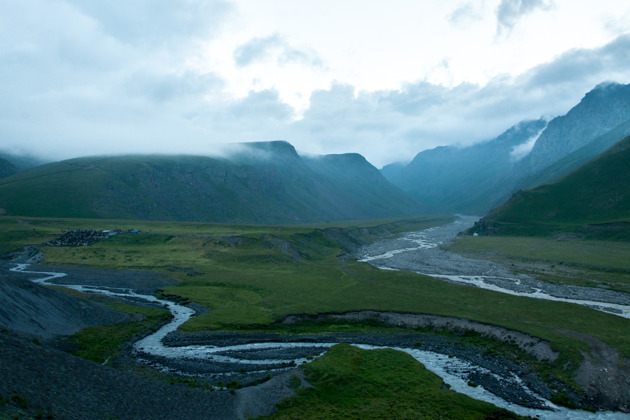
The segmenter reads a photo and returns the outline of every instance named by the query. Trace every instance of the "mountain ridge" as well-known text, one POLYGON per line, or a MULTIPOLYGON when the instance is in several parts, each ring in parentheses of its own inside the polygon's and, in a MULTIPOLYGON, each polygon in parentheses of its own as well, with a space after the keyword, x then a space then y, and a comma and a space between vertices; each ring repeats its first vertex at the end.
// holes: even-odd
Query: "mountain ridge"
POLYGON ((542 185, 530 190, 520 191, 504 204, 494 209, 472 228, 470 232, 482 235, 547 235, 562 232, 568 232, 593 239, 615 239, 630 240, 630 194, 628 188, 630 184, 630 167, 626 164, 630 159, 630 135, 600 155, 554 183, 542 185))
POLYGON ((452 146, 443 146, 420 152, 408 165, 396 164, 387 165, 381 171, 386 178, 412 196, 428 205, 436 212, 475 214, 484 214, 501 204, 517 191, 557 180, 596 156, 630 133, 630 84, 602 83, 590 91, 566 114, 555 118, 548 122, 540 120, 522 122, 512 127, 496 138, 459 149, 452 146))
POLYGON ((226 223, 282 224, 322 222, 340 220, 395 217, 420 214, 424 207, 383 178, 380 172, 359 155, 333 155, 320 158, 305 158, 298 155, 293 146, 285 141, 239 144, 234 153, 219 157, 184 155, 132 155, 77 158, 37 167, 0 180, 0 206, 6 214, 29 216, 74 217, 155 220, 177 220, 226 223))

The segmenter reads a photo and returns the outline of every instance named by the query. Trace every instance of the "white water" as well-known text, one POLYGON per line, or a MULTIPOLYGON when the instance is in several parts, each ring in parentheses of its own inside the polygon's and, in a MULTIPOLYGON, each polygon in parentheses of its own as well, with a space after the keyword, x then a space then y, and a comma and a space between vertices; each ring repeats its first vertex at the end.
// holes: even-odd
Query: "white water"
MULTIPOLYGON (((508 288, 504 288, 487 281, 497 277, 471 276, 441 275, 436 274, 425 274, 436 278, 444 278, 453 281, 473 285, 477 287, 513 295, 561 302, 573 303, 589 307, 590 308, 615 315, 625 318, 630 319, 630 306, 611 303, 606 303, 598 301, 564 298, 555 296, 546 293, 540 289, 536 289, 531 292, 519 292, 508 288)), ((503 280, 512 280, 517 284, 520 279, 497 278, 503 280)))
MULTIPOLYGON (((450 275, 415 271, 416 273, 432 277, 470 285, 485 289, 517 296, 578 304, 597 310, 625 318, 630 320, 630 306, 626 305, 585 299, 575 299, 555 296, 539 288, 533 288, 529 291, 521 291, 501 286, 492 280, 499 280, 504 284, 511 283, 515 286, 520 285, 521 280, 517 278, 477 275, 450 275)), ((427 235, 441 228, 431 228, 424 231, 409 233, 402 238, 394 241, 397 246, 403 246, 402 248, 391 250, 374 255, 364 255, 359 261, 370 263, 381 269, 392 270, 413 271, 406 267, 398 268, 392 264, 387 264, 387 260, 404 253, 416 253, 431 249, 436 248, 443 242, 429 239, 427 235), (405 246, 409 243, 414 246, 405 246)))
MULTIPOLYGON (((139 294, 132 291, 115 291, 102 287, 64 284, 60 286, 86 293, 94 293, 117 297, 140 299, 165 305, 173 315, 173 319, 156 332, 136 342, 134 346, 137 352, 171 358, 186 358, 208 360, 219 363, 260 364, 270 364, 281 365, 292 361, 298 364, 309 362, 307 359, 281 360, 275 359, 269 360, 265 359, 261 360, 242 359, 216 354, 220 352, 250 350, 292 348, 300 347, 321 348, 320 356, 329 348, 338 343, 268 343, 270 342, 220 347, 209 345, 197 345, 178 347, 166 347, 161 340, 175 330, 194 315, 194 311, 187 307, 149 295, 139 294)), ((542 401, 548 410, 532 409, 507 402, 480 386, 474 387, 469 386, 467 378, 469 373, 486 369, 473 365, 466 361, 441 354, 415 349, 393 347, 393 349, 407 353, 423 364, 426 368, 441 377, 452 390, 509 410, 521 415, 550 419, 629 419, 628 414, 609 412, 592 413, 559 407, 535 394, 516 376, 509 378, 496 378, 504 383, 511 382, 517 384, 534 399, 542 401)), ((37 283, 50 285, 51 280, 66 276, 66 273, 27 271, 29 264, 19 264, 10 271, 41 275, 45 276, 31 280, 37 283)), ((352 344, 360 348, 370 350, 384 347, 361 344, 352 344)))

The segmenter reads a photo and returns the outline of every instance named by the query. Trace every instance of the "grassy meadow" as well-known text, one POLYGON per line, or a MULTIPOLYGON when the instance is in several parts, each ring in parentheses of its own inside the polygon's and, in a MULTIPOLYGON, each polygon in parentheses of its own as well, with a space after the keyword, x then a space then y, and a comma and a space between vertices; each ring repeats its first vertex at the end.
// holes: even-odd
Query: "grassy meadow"
POLYGON ((306 366, 305 370, 306 378, 313 386, 299 390, 298 396, 281 402, 277 413, 270 417, 274 419, 297 419, 302 418, 321 419, 374 418, 454 419, 512 419, 521 418, 508 411, 454 392, 448 391, 439 377, 426 369, 407 354, 388 349, 366 351, 344 344, 340 344, 331 348, 325 355, 306 366))
POLYGON ((626 292, 630 292, 630 242, 591 240, 586 240, 575 238, 560 239, 545 237, 491 236, 463 236, 450 244, 447 248, 458 253, 465 254, 470 257, 492 260, 511 267, 514 271, 533 275, 548 282, 591 287, 599 287, 626 292))
MULTIPOLYGON (((244 226, 185 223, 0 217, 3 252, 54 238, 67 229, 120 229, 126 232, 86 247, 42 247, 46 264, 73 265, 96 268, 152 270, 176 279, 179 284, 164 289, 164 293, 184 297, 207 307, 210 311, 192 319, 181 327, 184 331, 223 330, 244 331, 288 331, 275 323, 290 314, 338 312, 367 309, 435 314, 460 317, 514 329, 548 340, 561 355, 555 362, 537 364, 542 375, 571 383, 574 371, 582 360, 581 351, 589 351, 589 346, 577 337, 584 335, 594 337, 619 350, 621 355, 630 358, 630 321, 577 305, 512 296, 481 289, 451 284, 418 274, 381 270, 346 257, 345 245, 354 241, 374 239, 379 235, 422 229, 448 222, 450 217, 441 216, 404 220, 347 222, 322 226, 244 226), (129 229, 139 229, 140 233, 129 233, 129 229)), ((628 284, 624 274, 629 269, 627 244, 595 242, 581 244, 531 238, 506 238, 465 237, 455 241, 451 248, 457 251, 494 256, 510 263, 511 259, 561 261, 576 271, 587 269, 605 276, 609 268, 621 277, 611 278, 614 288, 623 289, 628 284)), ((326 326, 305 323, 298 328, 301 332, 326 332, 326 326)), ((371 327, 351 324, 330 326, 333 331, 364 330, 371 327)))

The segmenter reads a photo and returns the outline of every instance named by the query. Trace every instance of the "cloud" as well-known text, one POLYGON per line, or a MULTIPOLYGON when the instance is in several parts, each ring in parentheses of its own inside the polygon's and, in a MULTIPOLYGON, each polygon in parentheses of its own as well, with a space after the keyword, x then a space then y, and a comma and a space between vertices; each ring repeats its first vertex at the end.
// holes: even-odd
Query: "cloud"
POLYGON ((315 92, 311 99, 311 106, 302 119, 292 124, 294 144, 299 151, 309 147, 312 152, 338 153, 354 151, 362 154, 377 167, 391 162, 410 160, 417 153, 428 148, 452 144, 467 145, 494 138, 520 121, 563 115, 579 102, 585 94, 603 80, 612 80, 624 83, 630 82, 630 36, 622 36, 609 44, 595 49, 577 49, 560 56, 548 63, 535 67, 516 77, 498 76, 485 85, 463 84, 450 88, 425 82, 409 83, 398 90, 371 92, 356 92, 351 85, 334 85, 329 89, 315 92))
POLYGON ((498 21, 497 34, 500 35, 505 31, 510 32, 520 19, 538 9, 545 10, 551 8, 551 2, 544 0, 502 0, 497 9, 497 19, 498 21))
MULTIPOLYGON (((240 98, 225 95, 225 82, 211 70, 189 65, 205 52, 200 45, 215 35, 232 10, 222 1, 195 2, 186 0, 122 2, 108 11, 110 3, 93 0, 7 0, 0 15, 0 150, 25 150, 51 160, 101 153, 212 153, 228 142, 288 140, 301 152, 313 154, 359 152, 378 167, 397 160, 410 160, 417 152, 440 145, 469 144, 494 137, 520 121, 564 114, 588 91, 604 80, 630 83, 630 35, 622 36, 599 48, 572 50, 517 76, 499 75, 485 85, 465 84, 450 87, 419 81, 405 84, 394 90, 360 91, 351 84, 336 83, 312 93, 309 106, 299 120, 276 89, 253 91, 240 98)), ((295 48, 279 34, 250 40, 238 49, 232 58, 243 68, 265 60, 312 65, 322 61, 311 50, 295 48)), ((525 14, 540 2, 516 8, 525 14)))
POLYGON ((510 157, 513 161, 517 161, 522 159, 529 154, 529 153, 533 148, 536 142, 546 127, 546 126, 537 133, 524 142, 518 145, 514 146, 510 152, 510 157))
POLYGON ((186 71, 180 74, 160 73, 161 72, 149 73, 143 71, 139 71, 130 75, 124 82, 124 89, 129 96, 136 97, 143 97, 150 102, 163 103, 178 100, 203 100, 204 96, 210 93, 219 91, 223 86, 223 81, 217 76, 211 73, 202 74, 186 71))
POLYGON ((304 65, 322 67, 322 61, 315 52, 302 50, 293 47, 282 37, 278 34, 274 34, 267 37, 255 38, 240 46, 234 51, 234 58, 235 62, 238 67, 244 67, 266 59, 275 59, 278 64, 285 64, 291 62, 299 63, 304 65))
POLYGON ((482 18, 480 13, 475 3, 468 2, 461 5, 454 10, 449 17, 449 21, 454 24, 462 24, 470 22, 479 20, 482 18))
POLYGON ((218 0, 136 0, 132 1, 122 0, 67 0, 76 8, 92 18, 106 34, 124 43, 149 46, 162 45, 177 42, 183 39, 188 40, 191 36, 202 37, 209 37, 217 30, 226 13, 232 10, 231 4, 226 1, 218 0))
POLYGON ((524 76, 527 83, 540 89, 562 85, 574 86, 589 83, 593 85, 605 80, 621 80, 627 77, 630 66, 630 34, 626 34, 599 48, 591 49, 575 49, 567 52, 557 57, 552 61, 538 66, 524 76))

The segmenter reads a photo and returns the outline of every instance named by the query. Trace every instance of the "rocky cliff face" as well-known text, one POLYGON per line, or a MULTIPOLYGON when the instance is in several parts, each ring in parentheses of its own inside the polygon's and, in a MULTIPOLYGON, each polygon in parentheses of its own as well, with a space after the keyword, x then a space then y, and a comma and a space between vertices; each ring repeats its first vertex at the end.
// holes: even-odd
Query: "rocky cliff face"
POLYGON ((558 117, 549 122, 547 129, 540 136, 530 154, 522 160, 523 169, 530 174, 535 174, 607 132, 630 120, 630 85, 623 85, 612 83, 599 85, 585 95, 581 102, 563 116, 558 117))

